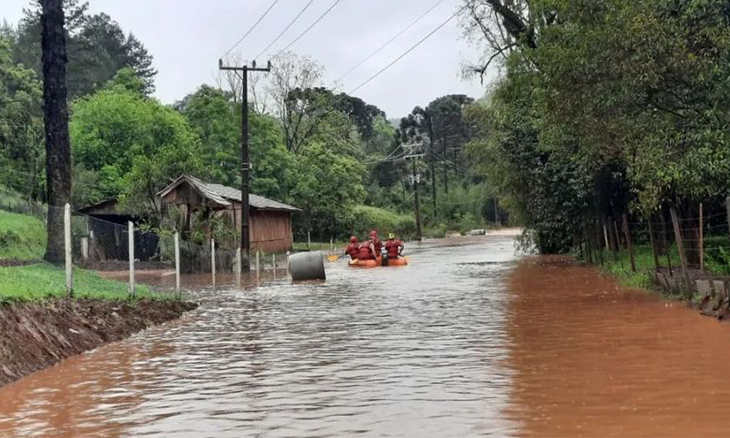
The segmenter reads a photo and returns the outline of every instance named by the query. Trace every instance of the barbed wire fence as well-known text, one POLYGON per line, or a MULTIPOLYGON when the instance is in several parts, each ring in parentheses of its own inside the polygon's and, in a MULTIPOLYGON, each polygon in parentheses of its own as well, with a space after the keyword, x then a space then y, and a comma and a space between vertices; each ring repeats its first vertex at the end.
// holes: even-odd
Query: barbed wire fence
POLYGON ((730 279, 730 228, 729 223, 730 197, 727 212, 704 213, 702 203, 696 212, 685 212, 681 217, 675 208, 668 208, 649 217, 634 217, 632 221, 625 215, 617 219, 609 217, 588 217, 584 220, 582 230, 575 235, 576 244, 582 258, 593 264, 603 265, 608 263, 617 264, 623 269, 630 269, 634 272, 649 271, 654 281, 669 289, 682 290, 690 297, 697 288, 697 281, 712 281, 729 283, 730 279))

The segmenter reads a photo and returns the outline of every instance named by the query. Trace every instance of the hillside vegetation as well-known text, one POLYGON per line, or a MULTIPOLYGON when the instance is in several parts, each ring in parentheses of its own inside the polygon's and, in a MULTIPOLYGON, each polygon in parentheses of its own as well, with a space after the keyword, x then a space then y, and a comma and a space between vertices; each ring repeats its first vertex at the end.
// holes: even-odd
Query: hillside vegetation
POLYGON ((41 260, 45 251, 46 239, 46 234, 45 227, 42 221, 33 217, 4 211, 0 210, 0 259, 29 260, 41 260))

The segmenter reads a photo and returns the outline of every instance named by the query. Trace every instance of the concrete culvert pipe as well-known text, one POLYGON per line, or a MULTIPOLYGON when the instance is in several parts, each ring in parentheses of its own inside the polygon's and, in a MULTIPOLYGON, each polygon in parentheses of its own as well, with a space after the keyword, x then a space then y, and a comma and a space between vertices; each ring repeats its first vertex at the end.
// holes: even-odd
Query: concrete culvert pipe
POLYGON ((326 277, 322 252, 317 251, 315 252, 311 252, 299 253, 289 256, 289 268, 293 281, 318 280, 325 280, 326 277))

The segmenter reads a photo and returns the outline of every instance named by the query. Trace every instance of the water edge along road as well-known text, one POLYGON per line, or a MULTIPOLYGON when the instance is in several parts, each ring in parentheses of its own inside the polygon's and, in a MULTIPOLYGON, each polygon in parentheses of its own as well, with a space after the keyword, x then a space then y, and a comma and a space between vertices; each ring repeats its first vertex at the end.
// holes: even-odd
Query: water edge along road
POLYGON ((196 292, 202 306, 180 320, 150 329, 129 339, 74 358, 0 389, 0 435, 87 436, 243 436, 343 436, 357 434, 389 436, 712 436, 727 435, 730 392, 723 377, 730 357, 730 326, 696 314, 679 303, 669 303, 652 294, 620 288, 591 268, 576 266, 560 258, 517 258, 512 236, 488 236, 407 246, 414 259, 409 267, 360 270, 347 268, 343 260, 329 267, 327 283, 293 285, 282 279, 245 292, 224 288, 196 292))

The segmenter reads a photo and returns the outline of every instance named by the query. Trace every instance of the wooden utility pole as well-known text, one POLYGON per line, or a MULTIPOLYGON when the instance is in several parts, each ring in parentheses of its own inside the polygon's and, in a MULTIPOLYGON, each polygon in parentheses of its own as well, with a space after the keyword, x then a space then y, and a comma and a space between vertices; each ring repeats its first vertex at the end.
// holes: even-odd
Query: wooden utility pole
POLYGON ((414 192, 414 205, 416 225, 416 241, 422 241, 422 230, 420 213, 419 190, 420 175, 417 172, 416 159, 423 157, 423 154, 414 153, 421 148, 422 144, 418 143, 417 144, 405 145, 402 148, 410 148, 412 153, 403 158, 412 160, 412 174, 411 178, 414 192))
POLYGON ((432 202, 433 212, 434 218, 437 214, 437 202, 436 179, 436 169, 435 164, 436 160, 433 127, 430 111, 427 106, 424 110, 425 117, 429 134, 430 158, 431 180, 432 202))
POLYGON ((224 66, 222 60, 219 60, 219 69, 228 71, 241 72, 242 86, 242 119, 241 152, 241 202, 242 206, 241 223, 241 249, 242 259, 241 268, 247 272, 250 271, 250 232, 249 228, 250 208, 249 204, 250 182, 249 134, 248 105, 248 72, 269 72, 271 68, 271 62, 269 61, 266 68, 257 68, 254 60, 251 67, 245 65, 241 67, 235 66, 224 66))
POLYGON ((72 178, 71 153, 68 126, 68 112, 66 78, 66 68, 67 58, 63 4, 63 0, 42 0, 41 29, 43 76, 43 104, 45 133, 47 192, 49 206, 47 219, 47 242, 44 259, 53 263, 61 263, 64 259, 64 219, 63 206, 71 200, 72 178))
POLYGON ((416 225, 416 240, 421 242, 422 238, 422 233, 420 213, 419 194, 419 183, 420 175, 417 176, 416 161, 415 158, 412 162, 413 166, 414 202, 416 225))

